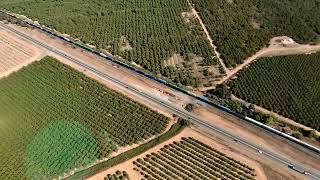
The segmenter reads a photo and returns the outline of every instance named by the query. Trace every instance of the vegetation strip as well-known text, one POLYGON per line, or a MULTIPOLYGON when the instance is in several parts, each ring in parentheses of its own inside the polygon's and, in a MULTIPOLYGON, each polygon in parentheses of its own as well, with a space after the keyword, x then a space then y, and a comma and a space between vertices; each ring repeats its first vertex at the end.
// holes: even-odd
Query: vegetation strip
POLYGON ((179 120, 179 122, 173 125, 172 126, 169 131, 168 131, 162 135, 148 142, 128 151, 121 154, 108 160, 95 165, 87 169, 77 172, 71 176, 66 178, 67 179, 84 179, 94 175, 100 172, 111 167, 124 162, 127 160, 132 158, 146 151, 163 142, 173 137, 179 133, 186 127, 188 126, 188 123, 184 120, 179 120))

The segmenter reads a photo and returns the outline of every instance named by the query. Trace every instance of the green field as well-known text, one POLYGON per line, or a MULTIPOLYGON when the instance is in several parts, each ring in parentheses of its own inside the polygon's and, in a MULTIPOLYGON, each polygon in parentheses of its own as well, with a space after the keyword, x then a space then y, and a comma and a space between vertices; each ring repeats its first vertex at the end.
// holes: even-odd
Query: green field
POLYGON ((320 76, 319 72, 320 66, 320 53, 308 55, 298 55, 278 57, 266 58, 261 59, 239 74, 237 79, 230 82, 231 89, 234 94, 248 102, 256 104, 277 113, 313 128, 320 130, 320 76))
POLYGON ((164 131, 168 123, 169 119, 126 97, 107 88, 95 81, 50 57, 46 57, 42 60, 34 63, 7 77, 0 80, 0 157, 0 179, 48 179, 72 170, 76 167, 81 168, 99 159, 109 157, 111 152, 116 151, 119 147, 140 142, 164 131))
POLYGON ((149 154, 144 157, 133 162, 135 166, 135 170, 139 172, 144 178, 149 180, 160 179, 201 179, 205 180, 214 179, 254 179, 255 175, 255 170, 238 161, 228 157, 224 154, 199 141, 192 138, 183 138, 181 141, 166 145, 158 152, 149 154))
POLYGON ((32 0, 25 1, 19 0, 1 0, 0 6, 17 13, 25 15, 59 31, 80 39, 84 42, 92 44, 101 49, 104 49, 116 55, 119 55, 142 66, 143 68, 156 74, 165 76, 177 83, 186 85, 201 86, 221 74, 212 70, 208 67, 214 67, 219 70, 219 65, 203 31, 194 17, 184 13, 190 11, 190 7, 185 0, 177 0, 173 1, 169 0, 116 0, 112 1, 88 0, 48 0, 44 1, 32 0), (176 56, 175 60, 169 60, 176 56))
POLYGON ((263 47, 267 45, 269 41, 272 37, 286 35, 292 38, 299 43, 307 43, 315 41, 320 42, 320 1, 318 0, 268 0, 247 0, 243 1, 231 0, 193 0, 197 11, 199 11, 201 16, 218 48, 227 66, 234 66, 240 63, 249 56, 252 55, 263 47))

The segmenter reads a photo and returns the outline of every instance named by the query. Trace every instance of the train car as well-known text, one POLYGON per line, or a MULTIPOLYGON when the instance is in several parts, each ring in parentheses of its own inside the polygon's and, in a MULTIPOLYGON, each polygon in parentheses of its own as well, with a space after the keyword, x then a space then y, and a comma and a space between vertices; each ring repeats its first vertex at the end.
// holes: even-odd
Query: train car
POLYGON ((69 42, 71 41, 69 38, 65 37, 63 37, 63 39, 69 42))
POLYGON ((167 84, 167 81, 163 80, 164 79, 158 78, 156 76, 156 80, 160 82, 160 83, 167 84))
POLYGON ((103 53, 99 53, 99 55, 106 58, 107 56, 107 55, 103 53))
POLYGON ((208 98, 204 96, 201 96, 198 98, 202 99, 202 100, 207 102, 208 101, 210 100, 208 98))
MULTIPOLYGON (((120 61, 116 60, 111 56, 107 56, 103 54, 95 49, 86 46, 79 42, 74 42, 67 38, 56 34, 46 28, 42 26, 28 21, 30 20, 26 20, 23 22, 25 22, 33 27, 37 28, 43 31, 56 37, 61 38, 72 43, 77 46, 88 51, 107 58, 107 59, 111 60, 116 63, 131 70, 138 72, 138 73, 151 79, 157 80, 157 81, 167 85, 168 86, 180 92, 184 93, 193 97, 197 99, 213 106, 219 108, 219 109, 232 114, 242 119, 244 119, 254 124, 270 131, 274 133, 282 136, 289 140, 290 140, 319 153, 320 153, 320 149, 304 142, 291 136, 281 132, 264 124, 257 121, 251 118, 244 116, 232 111, 228 108, 219 104, 211 102, 211 101, 206 98, 202 96, 198 96, 192 93, 188 92, 188 91, 173 84, 166 82, 166 81, 149 74, 132 67, 120 61)), ((2 12, 16 19, 17 19, 17 17, 5 11, 0 10, 0 12, 2 12)))

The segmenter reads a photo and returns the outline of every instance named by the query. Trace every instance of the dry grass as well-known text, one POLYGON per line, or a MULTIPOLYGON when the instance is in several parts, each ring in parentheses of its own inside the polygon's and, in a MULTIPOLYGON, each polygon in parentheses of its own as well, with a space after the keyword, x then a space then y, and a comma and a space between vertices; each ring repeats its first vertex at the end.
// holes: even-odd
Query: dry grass
POLYGON ((7 76, 11 73, 18 70, 24 66, 25 66, 38 59, 41 59, 42 56, 44 56, 42 52, 34 46, 29 44, 23 40, 16 37, 11 34, 3 29, 0 28, 0 78, 7 76))
POLYGON ((120 46, 120 51, 130 51, 134 48, 130 45, 130 43, 126 37, 125 36, 121 36, 119 44, 120 46))

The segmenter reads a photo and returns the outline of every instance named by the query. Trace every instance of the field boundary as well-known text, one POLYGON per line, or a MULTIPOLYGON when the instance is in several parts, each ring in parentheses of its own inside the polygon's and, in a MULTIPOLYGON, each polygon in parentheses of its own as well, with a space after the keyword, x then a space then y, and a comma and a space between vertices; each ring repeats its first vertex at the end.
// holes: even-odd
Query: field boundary
POLYGON ((227 68, 222 58, 221 57, 221 53, 219 53, 217 49, 218 49, 216 45, 213 43, 213 39, 211 38, 210 34, 202 20, 199 14, 196 10, 192 3, 191 4, 190 0, 186 0, 191 8, 191 10, 194 15, 198 20, 202 28, 206 35, 210 45, 213 49, 220 64, 223 68, 226 73, 225 74, 229 73, 230 70, 227 68))
POLYGON ((110 167, 114 166, 134 157, 142 153, 163 142, 173 137, 178 134, 184 130, 184 128, 188 126, 188 122, 184 120, 179 120, 177 123, 173 124, 169 130, 169 131, 154 139, 150 140, 150 141, 135 148, 120 154, 117 156, 113 157, 106 161, 102 162, 83 170, 76 172, 72 175, 67 177, 62 178, 68 180, 70 180, 83 179, 88 178, 110 167))
POLYGON ((232 94, 231 97, 231 99, 244 104, 253 104, 256 111, 266 114, 269 114, 277 118, 281 121, 287 124, 289 124, 296 127, 301 128, 305 130, 313 130, 318 134, 316 135, 320 136, 320 132, 310 127, 308 127, 302 124, 298 123, 293 120, 286 117, 280 115, 274 112, 260 106, 252 103, 247 102, 244 100, 232 94))

